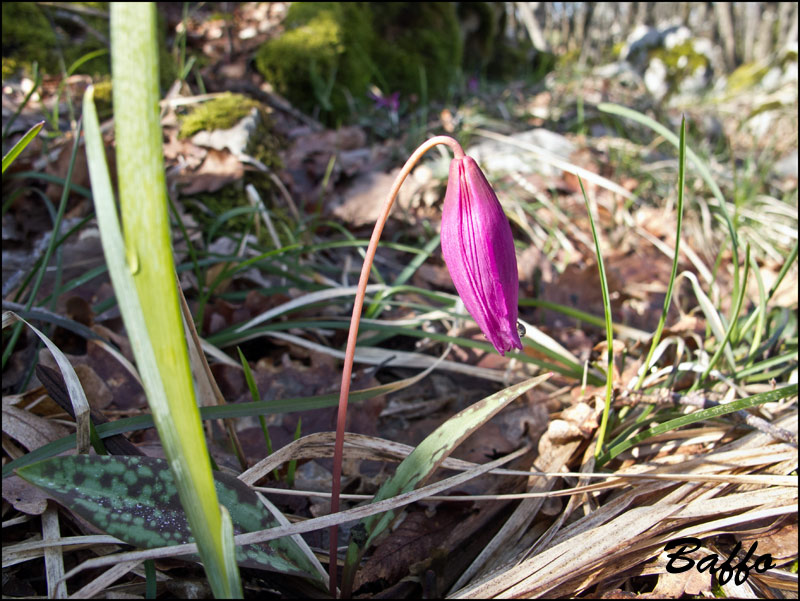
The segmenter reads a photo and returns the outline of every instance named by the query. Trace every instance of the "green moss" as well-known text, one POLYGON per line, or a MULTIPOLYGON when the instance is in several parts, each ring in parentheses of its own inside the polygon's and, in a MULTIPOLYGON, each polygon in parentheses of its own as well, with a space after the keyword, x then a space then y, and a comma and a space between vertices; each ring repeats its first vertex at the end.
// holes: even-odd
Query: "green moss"
MULTIPOLYGON (((11 76, 17 70, 31 72, 33 62, 37 62, 42 71, 52 74, 61 74, 63 61, 63 68, 69 69, 88 54, 106 48, 106 44, 91 32, 95 31, 108 39, 109 23, 106 17, 90 14, 81 14, 79 23, 69 18, 69 8, 52 8, 42 4, 21 2, 7 2, 2 5, 3 57, 3 77, 11 76)), ((109 57, 105 54, 79 64, 74 72, 96 76, 109 74, 109 57)), ((95 11, 108 12, 108 2, 82 2, 77 4, 95 11)))
POLYGON ((689 39, 670 49, 658 48, 651 51, 651 57, 656 57, 662 60, 667 67, 668 71, 672 71, 677 74, 690 75, 699 68, 708 66, 709 62, 707 57, 695 51, 692 43, 689 39))
POLYGON ((104 80, 94 83, 94 99, 99 119, 104 120, 110 118, 113 113, 112 84, 111 79, 104 79, 104 80))
POLYGON ((581 48, 576 47, 562 53, 558 58, 557 65, 559 69, 563 69, 570 68, 577 64, 579 60, 581 52, 581 48))
MULTIPOLYGON (((276 133, 272 118, 262 106, 259 110, 259 120, 255 131, 251 136, 245 151, 248 155, 258 160, 270 169, 279 169, 284 167, 279 153, 286 145, 286 141, 276 133)), ((273 186, 272 181, 263 173, 264 177, 264 182, 251 182, 258 187, 262 183, 269 188, 273 186)), ((258 179, 255 174, 249 179, 258 179)))
MULTIPOLYGON (((256 129, 251 135, 245 153, 272 169, 281 168, 280 150, 285 146, 285 142, 274 130, 274 124, 265 107, 256 101, 246 96, 228 93, 213 100, 198 105, 183 119, 179 136, 186 138, 198 132, 231 128, 257 108, 259 117, 256 129)), ((185 205, 205 231, 223 214, 231 209, 250 205, 244 190, 247 184, 253 184, 263 198, 269 198, 274 185, 268 175, 260 171, 246 171, 244 177, 213 193, 194 194, 185 205)), ((220 231, 237 234, 256 233, 252 226, 254 213, 234 216, 223 224, 220 231)), ((262 227, 259 238, 260 243, 270 244, 266 230, 262 227)))
POLYGON ((784 69, 785 69, 788 63, 796 63, 798 60, 798 51, 793 48, 787 48, 785 47, 780 55, 779 62, 779 66, 784 69))
MULTIPOLYGON (((221 215, 235 207, 248 206, 248 201, 244 189, 244 181, 238 181, 227 185, 213 193, 202 193, 191 196, 191 201, 187 203, 187 207, 204 230, 208 229, 216 220, 221 215)), ((222 231, 234 231, 240 234, 253 221, 253 214, 235 216, 222 225, 222 231)))
POLYGON ((58 67, 57 57, 52 51, 56 45, 55 35, 47 18, 38 5, 26 2, 2 2, 2 38, 3 78, 10 77, 18 68, 25 68, 34 62, 38 63, 41 69, 48 71, 55 71, 58 67))
MULTIPOLYGON (((88 54, 103 49, 108 49, 106 43, 90 32, 90 28, 109 40, 109 19, 105 16, 90 14, 80 14, 80 23, 68 18, 69 8, 52 8, 43 4, 24 2, 6 2, 2 4, 3 65, 3 78, 9 77, 19 71, 31 73, 33 61, 38 63, 40 70, 51 75, 60 75, 62 71, 61 58, 66 70, 88 54)), ((167 89, 177 77, 177 65, 167 48, 167 23, 163 14, 158 12, 159 37, 159 80, 163 90, 167 89)), ((101 78, 110 76, 110 56, 106 52, 79 65, 74 72, 101 78)), ((74 4, 107 14, 109 10, 109 2, 79 2, 74 4)))
POLYGON ((173 48, 172 53, 167 45, 168 31, 168 23, 165 15, 161 11, 157 11, 158 50, 159 76, 159 84, 162 94, 166 92, 178 78, 180 74, 177 56, 178 52, 178 48, 173 48))
POLYGON ((11 76, 19 70, 22 69, 22 65, 20 63, 16 58, 12 57, 5 57, 5 55, 2 59, 2 76, 3 80, 11 76))
MULTIPOLYGON (((478 73, 486 74, 488 63, 495 51, 495 43, 501 30, 501 25, 497 9, 490 2, 458 2, 457 7, 457 14, 460 23, 470 23, 469 31, 465 31, 462 54, 462 65, 465 72, 472 74, 478 73)), ((504 10, 500 14, 505 15, 504 10)))
POLYGON ((769 66, 764 64, 751 62, 743 64, 736 69, 728 78, 727 83, 727 89, 732 92, 748 89, 759 83, 769 70, 769 66))
POLYGON ((369 14, 369 7, 364 3, 292 3, 286 18, 287 32, 261 46, 255 58, 256 67, 276 89, 302 110, 311 113, 318 104, 327 114, 345 114, 348 108, 347 97, 343 90, 349 90, 354 94, 363 94, 370 79, 370 66, 366 56, 372 44, 369 14))
MULTIPOLYGON (((558 57, 548 52, 542 52, 535 49, 530 42, 526 40, 516 43, 510 43, 503 39, 497 46, 495 54, 489 64, 488 71, 491 78, 497 81, 507 81, 511 79, 523 79, 533 82, 537 82, 556 67, 558 57)), ((573 55, 567 55, 567 59, 573 55)))
POLYGON ((224 95, 196 106, 182 119, 179 135, 182 138, 187 138, 200 131, 211 131, 219 129, 229 129, 235 125, 255 108, 260 106, 258 102, 245 96, 237 94, 225 93, 224 95))
POLYGON ((365 101, 368 84, 376 84, 386 95, 398 92, 407 97, 414 93, 418 96, 444 97, 461 64, 461 40, 455 9, 452 3, 358 3, 336 2, 326 3, 302 2, 291 4, 285 23, 287 30, 280 36, 263 44, 255 56, 256 67, 277 90, 302 110, 311 113, 322 110, 320 117, 331 124, 347 120, 358 103, 365 101))
POLYGON ((699 68, 708 68, 710 64, 708 57, 695 51, 690 39, 670 49, 662 48, 657 48, 650 50, 649 55, 650 59, 657 58, 663 62, 667 70, 667 76, 668 90, 673 91, 679 89, 681 81, 695 73, 699 68))
POLYGON ((210 131, 232 128, 242 119, 250 114, 255 107, 258 111, 258 119, 256 130, 251 135, 245 152, 273 170, 281 167, 280 151, 285 145, 285 140, 275 132, 273 121, 265 107, 258 102, 244 95, 227 93, 219 97, 196 106, 182 120, 179 137, 187 138, 200 131, 210 131))
POLYGON ((218 12, 213 12, 209 17, 204 20, 206 23, 215 21, 234 22, 234 15, 230 13, 218 12))
POLYGON ((453 3, 413 3, 387 2, 378 4, 374 9, 373 26, 378 33, 378 41, 373 52, 373 59, 386 83, 385 93, 399 91, 406 95, 427 92, 430 98, 441 99, 446 97, 450 82, 459 74, 462 60, 462 48, 458 21, 453 3))

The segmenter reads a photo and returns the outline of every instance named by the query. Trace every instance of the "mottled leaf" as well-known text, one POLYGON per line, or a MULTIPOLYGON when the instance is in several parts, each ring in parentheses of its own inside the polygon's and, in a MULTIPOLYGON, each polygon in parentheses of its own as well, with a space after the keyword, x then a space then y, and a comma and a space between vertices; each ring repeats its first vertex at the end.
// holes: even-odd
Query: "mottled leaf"
MULTIPOLYGON (((147 457, 78 455, 47 459, 19 469, 17 474, 45 491, 61 503, 100 529, 132 545, 143 548, 153 548, 194 542, 181 506, 171 470, 165 460, 147 457)), ((237 479, 224 473, 214 472, 215 486, 219 500, 228 510, 233 521, 235 534, 257 531, 279 525, 257 498, 255 492, 237 479)), ((291 539, 283 538, 268 543, 240 546, 236 550, 237 563, 244 566, 303 576, 319 580, 319 573, 291 539)))

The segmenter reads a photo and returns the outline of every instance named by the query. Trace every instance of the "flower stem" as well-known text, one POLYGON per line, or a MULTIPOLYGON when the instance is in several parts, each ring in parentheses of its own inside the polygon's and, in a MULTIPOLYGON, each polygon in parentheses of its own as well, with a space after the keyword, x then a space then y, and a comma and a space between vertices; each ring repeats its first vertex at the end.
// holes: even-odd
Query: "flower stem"
MULTIPOLYGON (((333 462, 333 470, 331 506, 331 514, 339 512, 345 424, 356 342, 366 290, 370 272, 382 232, 397 194, 406 177, 424 154, 434 146, 441 144, 449 146, 457 159, 464 158, 464 151, 456 140, 448 136, 435 136, 425 142, 411 155, 394 181, 377 220, 367 249, 356 293, 349 331, 342 374, 333 462)), ((330 577, 330 591, 333 598, 337 597, 337 549, 338 527, 333 525, 330 529, 329 573, 330 577)))

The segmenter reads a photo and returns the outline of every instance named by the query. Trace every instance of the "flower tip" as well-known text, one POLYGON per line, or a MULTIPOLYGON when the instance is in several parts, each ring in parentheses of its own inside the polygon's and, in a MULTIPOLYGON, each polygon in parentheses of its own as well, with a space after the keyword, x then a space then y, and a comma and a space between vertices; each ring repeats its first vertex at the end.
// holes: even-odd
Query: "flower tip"
POLYGON ((493 337, 490 338, 490 340, 497 351, 501 356, 505 356, 505 353, 512 350, 522 350, 523 346, 519 335, 516 329, 516 324, 510 328, 508 332, 495 332, 493 337))

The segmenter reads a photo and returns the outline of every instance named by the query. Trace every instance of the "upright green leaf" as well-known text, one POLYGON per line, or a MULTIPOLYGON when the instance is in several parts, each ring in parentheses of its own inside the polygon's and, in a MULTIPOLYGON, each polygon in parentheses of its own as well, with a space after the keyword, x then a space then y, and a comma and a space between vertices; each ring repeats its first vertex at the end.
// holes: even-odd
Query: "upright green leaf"
POLYGON ((681 124, 679 147, 679 165, 677 205, 675 247, 671 273, 663 306, 661 315, 651 342, 650 348, 642 366, 639 377, 633 389, 639 390, 649 370, 652 357, 660 341, 671 303, 673 287, 676 278, 680 255, 680 246, 682 231, 682 224, 684 204, 685 172, 685 153, 686 149, 685 136, 685 116, 681 124))
POLYGON ((159 114, 158 72, 155 4, 151 3, 111 3, 112 64, 119 192, 125 232, 124 252, 96 114, 89 89, 82 108, 88 124, 86 147, 103 247, 112 281, 139 368, 157 429, 175 477, 180 499, 198 546, 211 587, 216 597, 226 598, 243 596, 240 583, 234 554, 224 552, 234 544, 223 545, 223 523, 212 476, 210 462, 194 391, 175 281, 167 206, 159 114))
POLYGON ((613 326, 607 278, 600 246, 600 243, 590 205, 581 179, 579 178, 579 184, 585 201, 595 247, 604 311, 606 332, 607 354, 606 379, 606 397, 600 426, 598 430, 595 452, 596 457, 600 455, 604 443, 612 401, 614 365, 613 360, 613 326))

